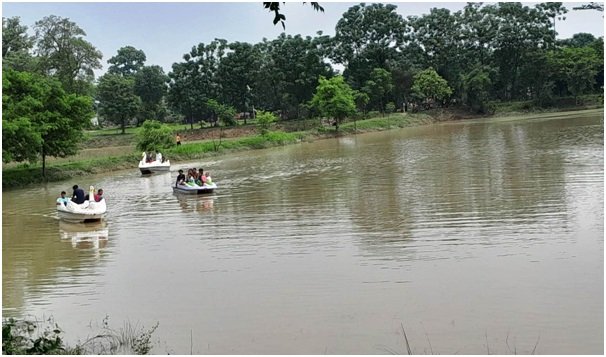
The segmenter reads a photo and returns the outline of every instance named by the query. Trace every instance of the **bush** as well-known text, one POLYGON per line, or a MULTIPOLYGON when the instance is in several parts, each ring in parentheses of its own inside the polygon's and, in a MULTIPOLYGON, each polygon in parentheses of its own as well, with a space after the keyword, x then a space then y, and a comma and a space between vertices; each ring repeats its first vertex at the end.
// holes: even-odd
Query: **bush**
POLYGON ((272 123, 276 122, 277 120, 276 116, 273 113, 261 111, 258 111, 256 117, 257 122, 257 126, 261 134, 264 135, 268 133, 272 123))
POLYGON ((390 114, 395 112, 396 107, 394 103, 392 102, 390 102, 386 104, 385 109, 386 113, 390 114))
POLYGON ((143 124, 140 130, 137 134, 137 149, 147 152, 152 151, 159 151, 163 149, 169 148, 177 144, 173 141, 173 134, 172 130, 169 126, 154 120, 146 120, 143 124))

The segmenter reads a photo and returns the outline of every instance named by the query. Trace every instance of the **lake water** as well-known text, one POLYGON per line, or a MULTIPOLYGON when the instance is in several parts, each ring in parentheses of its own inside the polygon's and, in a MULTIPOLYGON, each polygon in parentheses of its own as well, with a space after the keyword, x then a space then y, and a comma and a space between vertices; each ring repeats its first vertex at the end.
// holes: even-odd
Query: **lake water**
POLYGON ((3 317, 55 317, 70 343, 87 338, 107 315, 111 326, 119 328, 126 321, 146 329, 160 322, 152 340, 155 354, 369 354, 406 353, 403 327, 414 354, 567 354, 604 354, 604 170, 603 111, 593 111, 536 118, 465 121, 361 135, 236 154, 192 163, 173 163, 172 172, 143 178, 136 169, 56 183, 32 189, 2 192, 2 297, 3 317), (71 185, 103 187, 109 210, 104 225, 68 225, 58 221, 53 203, 61 189, 71 193, 71 185), (171 190, 178 169, 196 166, 209 170, 220 188, 207 197, 176 197, 171 190))

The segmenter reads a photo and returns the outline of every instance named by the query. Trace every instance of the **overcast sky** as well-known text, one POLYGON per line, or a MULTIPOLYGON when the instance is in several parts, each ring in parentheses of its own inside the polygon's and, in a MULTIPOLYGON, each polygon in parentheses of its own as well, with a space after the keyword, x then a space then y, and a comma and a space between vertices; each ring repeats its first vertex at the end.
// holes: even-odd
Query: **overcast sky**
MULTIPOLYGON (((286 31, 279 25, 272 25, 273 13, 263 8, 261 2, 139 2, 64 2, 60 3, 46 2, 27 3, 2 1, 2 17, 20 16, 22 23, 32 29, 35 22, 50 14, 68 18, 82 28, 87 34, 86 39, 103 53, 103 69, 96 74, 103 74, 107 68, 107 60, 116 54, 118 49, 129 45, 144 51, 147 57, 146 65, 161 65, 167 74, 170 70, 172 63, 181 61, 183 55, 200 42, 207 44, 215 38, 221 38, 231 42, 258 43, 264 38, 272 40, 282 32, 292 35, 315 36, 317 31, 333 36, 336 24, 349 7, 358 2, 319 2, 324 8, 324 13, 314 11, 309 3, 291 2, 282 5, 282 12, 286 17, 286 31)), ((556 26, 560 38, 568 38, 578 32, 588 32, 597 37, 603 36, 604 20, 601 13, 593 10, 573 11, 573 7, 581 3, 563 3, 569 10, 564 21, 559 21, 556 26)), ((397 6, 397 12, 404 16, 426 14, 432 7, 445 8, 456 11, 465 7, 465 2, 389 2, 397 6)))

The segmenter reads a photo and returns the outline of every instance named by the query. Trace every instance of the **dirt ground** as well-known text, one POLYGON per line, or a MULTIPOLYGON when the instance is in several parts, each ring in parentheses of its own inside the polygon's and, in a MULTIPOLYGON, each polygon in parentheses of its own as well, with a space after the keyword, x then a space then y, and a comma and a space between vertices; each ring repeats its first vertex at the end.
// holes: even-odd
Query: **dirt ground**
POLYGON ((206 128, 202 129, 198 128, 184 130, 179 132, 181 139, 182 143, 198 141, 212 139, 218 139, 221 134, 225 138, 231 138, 254 135, 257 133, 257 129, 253 126, 241 126, 243 127, 227 128, 206 128))

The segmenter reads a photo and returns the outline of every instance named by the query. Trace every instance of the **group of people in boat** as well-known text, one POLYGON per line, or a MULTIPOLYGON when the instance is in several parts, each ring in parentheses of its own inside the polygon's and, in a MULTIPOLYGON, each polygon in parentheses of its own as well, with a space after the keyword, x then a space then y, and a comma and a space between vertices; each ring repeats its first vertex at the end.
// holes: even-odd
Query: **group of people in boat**
POLYGON ((160 163, 162 163, 166 160, 160 152, 156 153, 155 155, 151 152, 149 153, 143 152, 143 156, 145 160, 146 163, 150 163, 156 161, 160 163))
MULTIPOLYGON (((83 189, 78 187, 78 185, 75 185, 72 187, 73 191, 71 201, 77 204, 81 204, 90 199, 89 194, 85 194, 83 189)), ((62 204, 66 206, 70 200, 66 196, 66 192, 61 190, 60 196, 56 201, 56 205, 60 205, 62 204)), ((103 189, 98 189, 96 193, 93 198, 95 202, 99 202, 104 199, 103 194, 103 189)))
POLYGON ((192 187, 208 185, 212 185, 212 179, 209 172, 204 173, 204 170, 201 168, 198 169, 194 168, 190 168, 185 176, 183 169, 178 170, 179 174, 176 181, 175 186, 184 185, 192 187))

